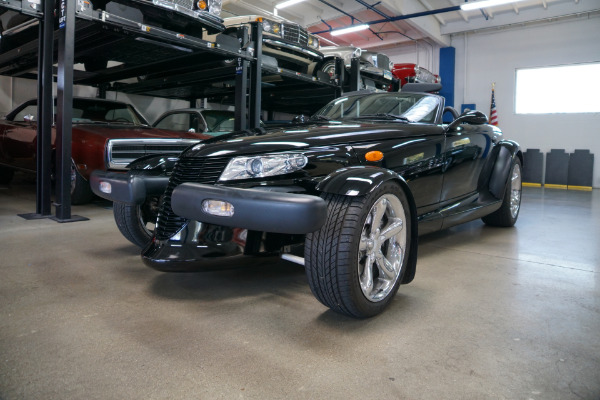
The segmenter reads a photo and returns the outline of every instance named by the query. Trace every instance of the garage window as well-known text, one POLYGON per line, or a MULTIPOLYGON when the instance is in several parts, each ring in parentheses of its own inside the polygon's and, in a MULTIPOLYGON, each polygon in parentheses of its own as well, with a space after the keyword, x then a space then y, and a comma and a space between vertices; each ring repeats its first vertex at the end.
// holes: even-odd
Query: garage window
POLYGON ((541 114, 564 113, 589 113, 600 112, 600 102, 598 98, 600 91, 600 62, 591 63, 538 68, 516 69, 516 93, 515 110, 517 114, 541 114))

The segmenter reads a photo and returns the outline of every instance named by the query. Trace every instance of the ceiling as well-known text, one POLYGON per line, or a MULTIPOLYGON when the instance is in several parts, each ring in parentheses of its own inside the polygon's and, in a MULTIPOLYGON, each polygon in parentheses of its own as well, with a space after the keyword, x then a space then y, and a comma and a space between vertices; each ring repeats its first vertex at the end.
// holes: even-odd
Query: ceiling
MULTIPOLYGON (((465 32, 489 29, 497 29, 516 24, 520 25, 547 20, 553 20, 580 15, 600 13, 600 0, 522 0, 515 3, 470 11, 449 11, 464 3, 460 0, 385 0, 374 2, 370 0, 307 0, 301 3, 279 10, 278 15, 308 27, 311 32, 319 32, 324 44, 352 45, 366 49, 381 49, 413 44, 417 41, 423 41, 443 47, 450 45, 450 35, 465 32), (334 37, 326 31, 355 24, 383 21, 370 25, 370 29, 334 37), (395 18, 399 20, 388 21, 395 18)), ((273 13, 275 5, 284 0, 223 0, 223 17, 238 15, 273 13)))

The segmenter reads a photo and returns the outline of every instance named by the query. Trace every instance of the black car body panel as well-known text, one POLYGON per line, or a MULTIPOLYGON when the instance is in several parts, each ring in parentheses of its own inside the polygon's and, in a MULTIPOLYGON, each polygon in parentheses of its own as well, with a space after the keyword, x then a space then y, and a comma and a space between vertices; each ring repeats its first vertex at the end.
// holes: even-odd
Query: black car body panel
MULTIPOLYGON (((499 128, 483 123, 482 113, 465 114, 449 126, 441 123, 444 99, 436 95, 417 94, 379 93, 360 95, 366 110, 374 96, 393 96, 429 107, 425 112, 403 114, 412 116, 412 122, 393 114, 360 115, 330 120, 316 116, 306 123, 280 128, 255 137, 234 133, 210 139, 190 148, 182 154, 170 177, 160 208, 154 239, 142 252, 142 258, 148 266, 163 271, 194 271, 212 269, 228 260, 237 263, 241 255, 258 256, 289 251, 303 244, 304 233, 319 227, 325 211, 318 197, 328 193, 346 196, 364 196, 390 180, 397 183, 407 195, 411 214, 418 223, 411 226, 411 236, 420 235, 488 215, 500 207, 508 184, 510 167, 516 158, 523 159, 517 143, 503 139, 499 128), (230 170, 232 160, 241 157, 248 163, 258 157, 262 161, 282 154, 305 156, 305 165, 296 170, 271 176, 224 180, 224 170, 230 170), (202 207, 203 201, 212 199, 239 204, 244 213, 225 223, 224 218, 206 214, 202 207), (369 161, 371 154, 381 154, 382 158, 369 161), (291 206, 288 210, 282 205, 287 197, 291 206), (256 204, 258 212, 252 215, 252 204, 256 204)), ((403 275, 402 282, 409 283, 415 275, 417 240, 412 240, 409 268, 403 275)), ((110 181, 110 177, 100 173, 95 182, 110 181)))

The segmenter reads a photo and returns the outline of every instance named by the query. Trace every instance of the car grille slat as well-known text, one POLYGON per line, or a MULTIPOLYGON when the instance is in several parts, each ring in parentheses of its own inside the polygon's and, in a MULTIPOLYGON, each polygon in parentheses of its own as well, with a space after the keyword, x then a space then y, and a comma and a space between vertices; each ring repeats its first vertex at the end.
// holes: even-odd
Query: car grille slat
POLYGON ((285 40, 296 43, 306 46, 308 42, 308 32, 303 28, 298 25, 286 23, 283 23, 284 28, 283 32, 285 40))
POLYGON ((173 140, 165 139, 155 139, 151 140, 145 139, 116 139, 114 140, 109 140, 108 153, 108 160, 109 168, 114 169, 125 169, 129 163, 145 155, 158 154, 178 154, 187 149, 190 145, 199 142, 192 139, 177 139, 173 140))
POLYGON ((173 211, 171 205, 171 198, 174 188, 183 183, 192 182, 206 184, 215 184, 231 158, 228 157, 194 157, 190 158, 181 158, 177 163, 171 175, 169 182, 159 209, 155 231, 155 235, 158 240, 165 240, 169 238, 179 231, 185 224, 187 220, 184 218, 176 215, 173 211))

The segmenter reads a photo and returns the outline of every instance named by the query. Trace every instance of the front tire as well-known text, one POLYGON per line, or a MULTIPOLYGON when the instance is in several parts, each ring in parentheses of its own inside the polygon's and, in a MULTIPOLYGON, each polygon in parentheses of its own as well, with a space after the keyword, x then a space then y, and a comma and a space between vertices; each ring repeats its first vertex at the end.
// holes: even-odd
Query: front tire
POLYGON ((364 318, 379 314, 391 302, 397 291, 408 263, 411 240, 411 230, 410 209, 406 195, 396 183, 386 182, 366 196, 351 197, 325 193, 324 197, 328 204, 328 214, 326 222, 320 230, 306 235, 305 258, 306 272, 311 290, 317 299, 334 311, 353 317, 364 318))
POLYGON ((94 195, 91 189, 88 181, 84 179, 78 171, 73 161, 71 167, 71 204, 75 205, 79 205, 89 203, 93 199, 94 195))
POLYGON ((515 162, 514 162, 509 176, 510 180, 506 188, 502 204, 500 208, 494 212, 482 218, 483 222, 491 226, 508 227, 512 227, 517 221, 520 209, 522 186, 522 170, 520 158, 516 158, 515 162))
POLYGON ((140 205, 117 202, 113 202, 113 214, 118 228, 125 238, 140 248, 145 248, 152 239, 158 212, 158 197, 148 197, 144 203, 140 205))

